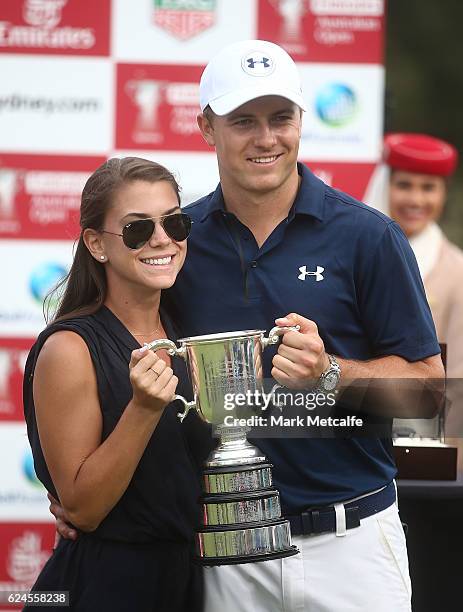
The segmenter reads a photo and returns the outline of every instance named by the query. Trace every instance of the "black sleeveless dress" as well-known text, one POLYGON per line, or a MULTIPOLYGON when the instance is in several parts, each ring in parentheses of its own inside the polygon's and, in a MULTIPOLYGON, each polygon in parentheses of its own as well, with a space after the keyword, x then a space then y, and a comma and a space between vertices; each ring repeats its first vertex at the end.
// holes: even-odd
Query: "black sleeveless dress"
MULTIPOLYGON (((34 586, 35 591, 65 590, 70 592, 70 608, 81 612, 200 612, 202 605, 202 569, 193 562, 194 546, 194 529, 200 523, 200 467, 213 445, 210 430, 192 410, 182 425, 176 415, 184 406, 178 400, 167 406, 148 444, 130 483, 123 496, 93 533, 80 532, 77 541, 61 539, 34 586)), ((24 411, 37 475, 49 492, 58 497, 46 465, 38 436, 32 392, 33 373, 38 355, 46 339, 57 330, 70 330, 80 335, 88 346, 96 374, 103 424, 102 441, 110 435, 132 396, 128 367, 131 351, 141 346, 108 308, 102 307, 97 313, 51 325, 40 334, 28 357, 24 380, 24 411)), ((191 394, 184 362, 174 357, 171 365, 179 380, 177 392, 189 398, 191 394)), ((162 321, 169 339, 176 340, 174 328, 166 315, 161 313, 162 321)))

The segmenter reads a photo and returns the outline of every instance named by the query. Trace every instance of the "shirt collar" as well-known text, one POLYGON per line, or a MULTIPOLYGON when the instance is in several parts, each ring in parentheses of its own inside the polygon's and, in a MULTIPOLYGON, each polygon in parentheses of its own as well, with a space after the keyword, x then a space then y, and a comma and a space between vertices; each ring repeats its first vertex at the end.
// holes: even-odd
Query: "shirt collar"
POLYGON ((298 162, 298 172, 301 177, 301 182, 294 202, 288 216, 290 220, 297 214, 304 214, 315 218, 321 221, 324 221, 324 213, 326 186, 324 182, 313 174, 305 164, 298 162))
MULTIPOLYGON (((298 162, 298 173, 301 177, 301 182, 295 199, 288 216, 290 220, 297 214, 305 214, 316 218, 322 222, 324 218, 324 206, 326 185, 318 178, 313 174, 305 164, 298 162)), ((208 196, 209 200, 204 214, 201 219, 201 223, 208 218, 213 212, 226 212, 222 189, 219 183, 215 191, 208 196)))
POLYGON ((201 222, 207 219, 212 213, 217 212, 226 212, 224 200, 222 190, 220 182, 214 192, 207 196, 208 200, 204 214, 201 218, 201 222))

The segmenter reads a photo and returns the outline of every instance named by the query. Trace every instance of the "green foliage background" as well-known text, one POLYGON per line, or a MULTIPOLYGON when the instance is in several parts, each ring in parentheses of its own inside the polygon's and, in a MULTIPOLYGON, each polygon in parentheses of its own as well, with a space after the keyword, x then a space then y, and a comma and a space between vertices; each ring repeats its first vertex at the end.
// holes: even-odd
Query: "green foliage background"
POLYGON ((456 146, 460 155, 459 167, 451 183, 448 202, 441 224, 449 239, 463 247, 463 0, 387 0, 386 67, 386 96, 385 129, 389 131, 401 131, 422 132, 444 138, 456 146))

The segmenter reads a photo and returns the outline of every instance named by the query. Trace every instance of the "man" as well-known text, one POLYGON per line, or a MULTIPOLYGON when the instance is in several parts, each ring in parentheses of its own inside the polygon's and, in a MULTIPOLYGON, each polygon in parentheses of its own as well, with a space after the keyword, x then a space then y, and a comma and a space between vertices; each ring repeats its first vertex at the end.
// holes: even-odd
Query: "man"
MULTIPOLYGON (((207 143, 216 150, 221 181, 215 192, 186 208, 194 221, 187 262, 167 300, 185 336, 243 329, 268 329, 275 323, 300 325, 300 332, 286 332, 276 354, 264 354, 265 375, 292 389, 338 390, 349 407, 361 407, 363 412, 381 413, 381 406, 370 401, 372 397, 380 398, 373 383, 384 378, 412 380, 410 399, 416 391, 416 382, 443 378, 439 349, 413 255, 400 229, 386 217, 325 185, 297 160, 304 104, 296 65, 280 47, 264 41, 243 41, 225 48, 205 67, 200 86, 201 111, 197 123, 207 143)), ((273 475, 300 554, 284 559, 206 569, 207 612, 347 611, 394 612, 410 610, 410 587, 404 536, 395 503, 394 468, 390 440, 364 436, 357 438, 258 439, 258 445, 274 466, 273 475), (329 527, 326 533, 318 533, 313 508, 324 507, 329 527)), ((392 384, 387 392, 391 416, 402 411, 404 395, 392 384)), ((433 392, 420 389, 429 409, 435 401, 433 392)), ((336 410, 342 414, 345 405, 339 400, 336 410)))
MULTIPOLYGON (((262 41, 245 41, 228 46, 208 63, 201 80, 198 125, 207 143, 216 149, 221 183, 215 192, 186 208, 194 221, 187 261, 169 298, 177 319, 187 335, 253 328, 267 329, 273 324, 299 324, 302 331, 287 333, 266 372, 286 387, 307 389, 325 373, 336 373, 338 362, 343 382, 355 379, 443 377, 439 349, 414 258, 401 231, 389 220, 347 196, 330 189, 297 162, 302 113, 305 109, 296 67, 287 54, 278 46, 262 41), (323 280, 318 281, 311 273, 323 267, 323 280)), ((404 536, 394 503, 383 491, 375 494, 380 512, 367 516, 358 528, 347 529, 343 502, 388 486, 396 474, 389 441, 367 437, 355 439, 261 439, 256 443, 274 465, 275 484, 280 490, 284 515, 290 516, 295 542, 302 554, 282 560, 206 569, 208 612, 219 610, 385 610, 409 610, 410 592, 404 536), (301 514, 307 507, 334 505, 332 534, 302 535, 301 514)), ((358 507, 372 503, 366 498, 357 502, 358 507)))

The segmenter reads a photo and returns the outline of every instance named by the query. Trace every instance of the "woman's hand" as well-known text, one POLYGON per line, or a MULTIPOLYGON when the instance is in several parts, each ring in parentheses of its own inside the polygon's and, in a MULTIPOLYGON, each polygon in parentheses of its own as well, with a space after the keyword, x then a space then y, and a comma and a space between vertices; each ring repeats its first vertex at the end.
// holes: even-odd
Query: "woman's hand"
POLYGON ((133 351, 131 357, 129 366, 130 374, 130 379, 133 390, 133 398, 132 402, 137 406, 151 410, 155 412, 160 412, 172 401, 178 382, 178 378, 173 374, 173 370, 160 358, 152 351, 144 347, 133 351))

